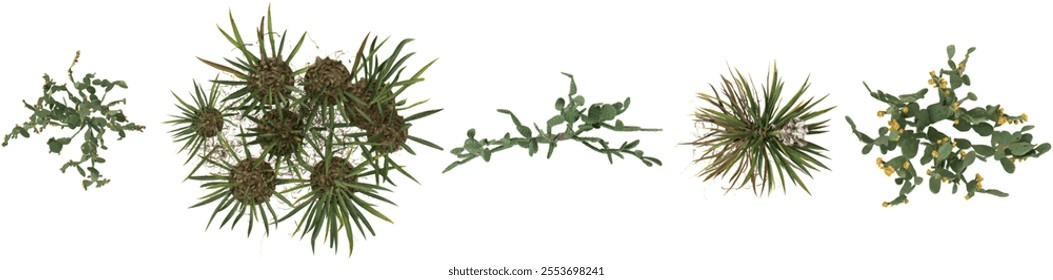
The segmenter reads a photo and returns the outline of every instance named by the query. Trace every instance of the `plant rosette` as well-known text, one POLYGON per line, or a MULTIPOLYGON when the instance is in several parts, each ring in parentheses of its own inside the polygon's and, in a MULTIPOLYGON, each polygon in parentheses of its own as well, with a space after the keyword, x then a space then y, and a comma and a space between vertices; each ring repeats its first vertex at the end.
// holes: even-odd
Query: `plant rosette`
POLYGON ((697 94, 708 106, 698 108, 695 113, 695 123, 705 131, 692 142, 685 143, 703 151, 702 155, 695 159, 695 163, 708 162, 708 166, 699 171, 698 176, 708 180, 730 176, 731 186, 725 188, 725 193, 750 185, 756 195, 771 194, 777 185, 781 185, 785 194, 787 180, 799 186, 810 195, 810 191, 802 179, 802 175, 812 176, 812 172, 820 168, 830 170, 818 158, 827 158, 823 153, 828 150, 812 142, 811 136, 826 132, 828 120, 816 120, 835 107, 816 108, 825 98, 803 97, 810 85, 807 79, 795 93, 784 104, 784 83, 779 75, 777 67, 773 66, 766 79, 767 83, 759 88, 738 70, 732 71, 732 80, 722 76, 721 90, 710 84, 713 94, 701 93, 697 94))

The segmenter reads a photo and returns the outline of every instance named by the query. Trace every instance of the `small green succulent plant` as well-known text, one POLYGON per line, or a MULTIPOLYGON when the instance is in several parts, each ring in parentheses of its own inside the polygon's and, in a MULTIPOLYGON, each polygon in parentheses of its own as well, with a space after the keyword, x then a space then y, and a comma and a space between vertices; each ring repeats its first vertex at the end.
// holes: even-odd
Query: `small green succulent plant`
POLYGON ((8 146, 9 140, 21 137, 30 138, 30 133, 39 134, 49 127, 73 130, 72 135, 66 137, 48 138, 49 153, 61 154, 65 146, 71 144, 74 138, 82 135, 83 142, 80 146, 81 156, 65 163, 59 170, 64 173, 69 168, 74 167, 82 177, 82 187, 87 190, 89 186, 102 187, 112 180, 103 177, 97 165, 108 161, 101 156, 101 150, 106 150, 105 136, 109 131, 119 134, 117 140, 125 139, 127 131, 142 132, 146 127, 129 121, 127 117, 119 107, 127 102, 124 98, 114 100, 108 99, 110 92, 116 87, 127 89, 127 84, 123 81, 98 78, 94 73, 85 74, 80 80, 73 78, 73 67, 81 57, 78 50, 67 72, 70 84, 60 84, 48 75, 44 75, 43 95, 32 105, 23 101, 24 107, 33 112, 29 119, 21 125, 16 125, 9 134, 4 137, 2 146, 8 146))
POLYGON ((613 165, 613 157, 623 158, 627 155, 638 158, 647 166, 663 164, 659 159, 649 156, 645 156, 643 150, 636 149, 640 140, 628 141, 614 147, 607 140, 597 137, 585 136, 587 132, 603 129, 619 132, 650 131, 659 131, 661 130, 626 125, 617 117, 628 110, 630 98, 612 104, 602 103, 595 103, 587 107, 583 96, 577 94, 577 86, 571 74, 562 73, 570 79, 570 90, 566 99, 558 98, 554 105, 558 113, 547 121, 544 129, 534 124, 534 130, 523 124, 510 110, 498 109, 498 113, 509 115, 520 136, 513 137, 510 133, 505 133, 504 137, 491 139, 486 138, 475 139, 476 129, 469 129, 463 146, 450 150, 459 159, 446 167, 444 173, 477 158, 482 158, 486 163, 490 161, 493 153, 516 147, 525 148, 531 157, 540 150, 539 146, 547 144, 547 159, 551 157, 559 142, 564 141, 578 142, 592 150, 605 155, 613 165), (564 129, 554 132, 553 128, 564 124, 564 129))

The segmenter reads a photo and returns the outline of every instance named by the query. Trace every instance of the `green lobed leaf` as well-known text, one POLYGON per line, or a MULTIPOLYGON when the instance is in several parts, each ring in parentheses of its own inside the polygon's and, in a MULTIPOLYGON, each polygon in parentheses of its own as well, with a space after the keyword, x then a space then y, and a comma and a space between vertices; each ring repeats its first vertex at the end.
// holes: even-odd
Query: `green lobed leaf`
POLYGON ((938 150, 937 151, 939 155, 938 156, 938 160, 943 160, 947 158, 951 153, 952 149, 951 143, 946 142, 942 144, 941 144, 938 150))
POLYGON ((527 145, 528 145, 528 153, 531 157, 532 156, 538 152, 539 148, 538 143, 536 139, 530 139, 530 140, 527 145))
POLYGON ((924 151, 920 160, 920 163, 923 165, 927 164, 933 160, 933 158, 931 154, 933 150, 934 149, 930 146, 926 146, 925 151, 924 151))
POLYGON ((977 156, 975 155, 978 154, 974 151, 971 151, 966 154, 966 156, 961 160, 962 170, 957 171, 960 173, 964 171, 964 169, 971 165, 975 160, 977 156))
POLYGON ((1003 158, 999 160, 1004 170, 1008 173, 1014 173, 1015 169, 1015 164, 1011 159, 1007 158, 1003 158))
POLYGON ((547 127, 550 128, 558 125, 564 122, 565 120, 562 115, 556 115, 549 119, 546 123, 547 127))
POLYGON ((1049 143, 1045 143, 1040 145, 1035 149, 1037 150, 1039 154, 1044 154, 1050 150, 1051 146, 1049 143))
POLYGON ((1007 193, 994 189, 981 189, 976 191, 979 192, 994 195, 1000 197, 1007 197, 1008 195, 1007 193))
POLYGON ((1004 145, 1009 145, 1012 140, 1012 134, 1008 132, 1004 131, 997 131, 992 135, 991 142, 992 146, 998 147, 1004 145))
POLYGON ((939 193, 939 192, 941 188, 941 182, 939 178, 935 177, 930 177, 929 182, 929 188, 932 193, 935 194, 939 193))
POLYGON ((945 119, 951 116, 952 112, 950 107, 938 104, 933 104, 929 106, 928 105, 927 110, 929 114, 929 121, 937 121, 945 119))
POLYGON ((994 131, 993 127, 989 123, 983 122, 984 123, 979 123, 972 126, 973 130, 979 134, 981 136, 988 136, 992 135, 994 131))
POLYGON ((899 143, 902 150, 903 156, 907 158, 913 158, 917 155, 918 149, 920 145, 920 141, 915 138, 911 135, 912 136, 904 136, 904 139, 901 139, 899 143))
POLYGON ((530 127, 520 125, 520 126, 517 127, 518 132, 524 137, 527 138, 531 138, 532 136, 532 131, 528 128, 530 127))
POLYGON ((64 138, 50 138, 47 142, 50 152, 53 153, 60 154, 61 151, 63 147, 71 142, 71 138, 67 137, 62 137, 64 138))
POLYGON ((994 155, 995 151, 991 146, 983 145, 973 145, 972 147, 976 153, 982 156, 987 157, 994 155))
POLYGON ((958 123, 953 125, 953 127, 957 130, 961 132, 966 132, 972 129, 973 127, 969 122, 965 121, 959 121, 958 123))
POLYGON ((1023 143, 1017 142, 1019 143, 1014 143, 1009 145, 1008 147, 1013 155, 1016 156, 1022 156, 1027 153, 1031 151, 1035 147, 1032 145, 1027 143, 1023 143))
POLYGON ((929 111, 924 109, 920 109, 915 115, 916 119, 915 117, 916 126, 919 131, 923 130, 931 124, 929 111))

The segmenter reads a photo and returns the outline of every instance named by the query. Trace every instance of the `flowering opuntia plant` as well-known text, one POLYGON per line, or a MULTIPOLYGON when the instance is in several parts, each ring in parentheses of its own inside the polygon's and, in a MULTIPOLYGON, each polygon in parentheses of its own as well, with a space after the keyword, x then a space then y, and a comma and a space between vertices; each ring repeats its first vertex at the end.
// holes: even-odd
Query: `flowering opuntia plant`
POLYGON ((641 160, 646 166, 661 165, 661 161, 656 158, 644 155, 643 150, 635 149, 640 140, 624 143, 616 147, 611 145, 607 140, 601 138, 585 136, 586 132, 602 129, 621 132, 646 131, 660 131, 660 129, 652 129, 626 125, 616 118, 628 109, 630 98, 612 104, 595 103, 585 108, 585 98, 577 93, 577 87, 572 74, 562 73, 571 79, 570 89, 567 99, 558 98, 554 105, 558 113, 547 121, 545 129, 541 129, 535 122, 533 131, 521 122, 511 111, 498 108, 497 112, 509 115, 520 136, 513 137, 507 132, 502 138, 488 139, 475 139, 475 128, 468 130, 466 139, 463 146, 451 150, 459 159, 448 166, 443 172, 447 172, 460 165, 480 157, 488 163, 493 153, 517 146, 526 149, 531 157, 539 151, 539 145, 547 144, 547 158, 551 158, 558 142, 568 140, 578 142, 592 150, 606 155, 611 164, 614 156, 622 158, 626 155, 631 155, 641 160), (566 125, 562 131, 554 133, 553 128, 559 125, 566 125))
POLYGON ((984 188, 983 183, 984 178, 978 173, 972 176, 967 175, 968 168, 978 159, 982 161, 992 158, 1000 163, 1006 172, 1013 173, 1018 163, 1028 158, 1036 158, 1050 150, 1050 143, 1034 144, 1032 134, 1026 132, 1035 126, 1027 125, 1015 131, 1009 131, 1011 125, 1020 124, 1029 121, 1026 114, 1008 115, 1000 104, 970 107, 968 102, 978 100, 973 91, 961 96, 961 87, 971 85, 971 79, 965 72, 970 55, 976 48, 969 48, 961 61, 954 63, 955 46, 950 44, 947 48, 948 68, 929 72, 928 83, 937 93, 938 100, 923 108, 919 103, 930 89, 924 88, 914 93, 895 96, 881 91, 873 91, 864 83, 871 96, 884 103, 886 107, 875 114, 880 118, 888 118, 887 126, 879 128, 877 137, 873 138, 859 131, 851 118, 845 116, 854 133, 863 144, 862 154, 869 154, 876 145, 883 156, 898 150, 898 155, 887 158, 878 157, 875 164, 888 176, 895 175, 895 183, 901 186, 898 197, 882 203, 883 207, 909 203, 907 195, 927 178, 930 191, 937 194, 944 183, 952 185, 952 193, 956 193, 960 185, 964 185, 967 201, 978 192, 1004 197, 1009 194, 996 189, 984 188), (952 125, 959 135, 948 135, 936 127, 942 123, 952 125), (973 141, 962 135, 971 131, 982 137, 989 137, 988 141, 973 141), (914 159, 920 156, 919 162, 915 163, 914 159))
POLYGON ((826 98, 803 97, 809 86, 807 79, 786 103, 782 103, 784 84, 775 66, 767 77, 767 83, 759 88, 737 70, 732 73, 733 81, 723 77, 720 91, 711 84, 712 94, 698 93, 698 97, 711 106, 697 108, 694 121, 706 132, 695 140, 684 144, 703 149, 703 154, 695 162, 711 162, 697 174, 705 180, 731 175, 732 186, 725 191, 742 188, 750 184, 755 194, 771 193, 775 189, 777 180, 785 192, 786 178, 811 194, 800 175, 811 176, 811 171, 821 168, 829 170, 818 158, 827 158, 823 153, 826 149, 812 142, 807 136, 825 133, 828 120, 815 120, 835 107, 819 109, 815 107, 826 98))
POLYGON ((69 167, 74 167, 83 178, 82 187, 86 189, 90 186, 102 187, 111 180, 102 176, 96 165, 107 162, 100 154, 100 150, 108 149, 105 143, 104 136, 107 131, 117 132, 120 140, 126 137, 126 131, 142 131, 145 127, 128 121, 122 110, 116 108, 120 105, 126 103, 126 99, 107 100, 109 92, 116 87, 127 88, 125 81, 96 78, 94 73, 87 74, 80 80, 74 79, 72 67, 78 62, 80 54, 79 50, 67 72, 72 89, 65 84, 59 84, 48 75, 44 75, 43 94, 33 106, 23 101, 25 107, 33 112, 28 121, 14 127, 11 133, 5 136, 2 146, 7 146, 10 139, 21 137, 30 137, 30 131, 37 135, 50 126, 75 130, 70 137, 51 138, 46 142, 51 153, 60 154, 64 146, 70 144, 73 138, 83 134, 83 143, 80 148, 82 154, 79 159, 70 160, 61 167, 60 171, 64 173, 69 167))

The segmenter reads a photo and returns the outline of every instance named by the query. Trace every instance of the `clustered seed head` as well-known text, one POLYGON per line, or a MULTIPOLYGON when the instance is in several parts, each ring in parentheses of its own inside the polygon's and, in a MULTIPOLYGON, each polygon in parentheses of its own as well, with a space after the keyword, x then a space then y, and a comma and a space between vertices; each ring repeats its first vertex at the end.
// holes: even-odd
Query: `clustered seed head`
POLYGON ((264 161, 254 158, 247 158, 237 163, 230 174, 231 192, 234 198, 243 203, 251 205, 255 205, 266 202, 274 193, 277 185, 277 175, 270 164, 264 161))
POLYGON ((290 96, 292 91, 289 88, 293 86, 295 80, 293 71, 289 65, 283 60, 276 58, 262 58, 256 67, 256 71, 252 71, 249 78, 250 86, 255 89, 251 96, 261 103, 269 105, 274 104, 281 100, 286 99, 290 96))
POLYGON ((221 112, 214 108, 206 108, 203 110, 198 112, 193 120, 193 122, 199 134, 207 138, 213 137, 219 134, 222 130, 224 126, 224 120, 221 112))
POLYGON ((327 58, 323 59, 317 56, 315 61, 306 71, 303 83, 304 89, 308 100, 318 104, 335 104, 340 100, 339 95, 352 88, 353 79, 350 73, 344 64, 337 60, 327 58))
POLYGON ((357 181, 357 176, 353 175, 354 166, 346 159, 339 157, 333 157, 329 162, 328 169, 325 165, 325 161, 320 161, 313 166, 310 178, 310 183, 312 191, 326 191, 337 187, 337 182, 351 183, 357 181))
POLYGON ((285 109, 280 110, 273 110, 266 112, 258 124, 258 128, 260 144, 265 148, 271 145, 273 145, 269 153, 275 156, 287 156, 292 154, 302 142, 304 138, 304 132, 302 131, 303 123, 298 113, 285 109))
POLYGON ((369 138, 369 142, 377 143, 376 147, 379 152, 386 153, 391 153, 400 150, 407 140, 408 128, 405 128, 405 120, 396 114, 391 118, 385 119, 367 126, 366 130, 369 138))
POLYGON ((780 129, 777 137, 784 145, 796 147, 802 147, 807 146, 807 141, 805 141, 805 137, 809 131, 808 130, 803 120, 796 118, 791 120, 780 129))

